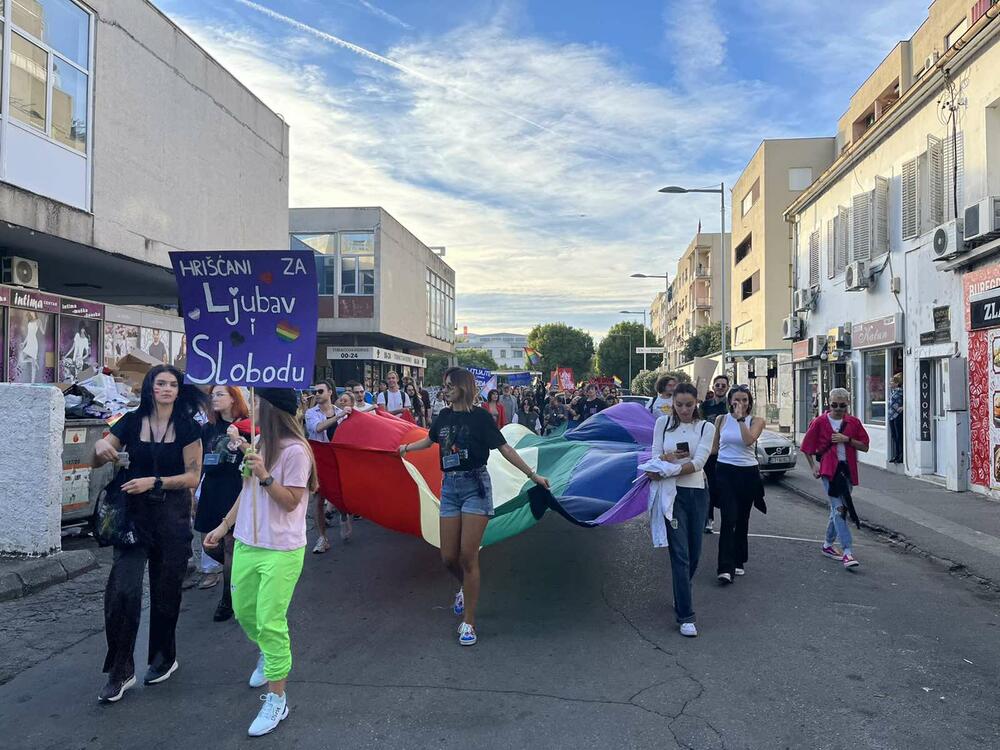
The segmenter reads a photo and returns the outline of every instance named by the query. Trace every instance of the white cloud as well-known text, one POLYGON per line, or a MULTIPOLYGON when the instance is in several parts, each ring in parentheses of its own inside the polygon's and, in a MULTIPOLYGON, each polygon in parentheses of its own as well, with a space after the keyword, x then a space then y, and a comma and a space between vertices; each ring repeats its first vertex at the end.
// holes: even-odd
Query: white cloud
POLYGON ((723 66, 726 59, 726 45, 727 37, 717 18, 718 8, 715 0, 674 0, 666 5, 664 12, 666 51, 676 66, 679 77, 684 83, 691 85, 703 85, 705 75, 715 75, 723 66))
POLYGON ((561 320, 601 333, 617 321, 620 308, 640 309, 660 288, 660 282, 629 280, 630 272, 673 273, 675 261, 703 217, 706 231, 716 228, 717 197, 661 196, 655 190, 668 182, 696 186, 733 180, 763 135, 781 135, 787 127, 767 114, 778 93, 760 84, 719 80, 694 91, 678 91, 636 80, 610 49, 592 45, 559 43, 515 35, 498 24, 463 28, 444 35, 405 42, 381 55, 349 56, 350 42, 337 38, 334 55, 317 55, 321 34, 274 25, 275 38, 260 38, 251 30, 180 19, 180 23, 226 67, 291 124, 291 203, 295 206, 382 205, 427 244, 445 246, 458 278, 458 323, 474 330, 528 330, 534 323, 561 320), (351 65, 349 85, 314 63, 351 65), (727 175, 706 169, 709 164, 726 164, 727 175))

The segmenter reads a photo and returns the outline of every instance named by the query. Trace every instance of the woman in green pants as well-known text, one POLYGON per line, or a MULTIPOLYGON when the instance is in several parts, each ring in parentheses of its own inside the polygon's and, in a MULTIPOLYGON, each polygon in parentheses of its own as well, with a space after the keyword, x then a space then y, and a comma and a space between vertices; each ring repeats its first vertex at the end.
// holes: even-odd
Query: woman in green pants
POLYGON ((298 398, 293 389, 257 388, 255 408, 259 417, 260 437, 255 450, 236 433, 230 437, 245 454, 244 462, 251 469, 236 503, 220 524, 205 540, 205 546, 217 545, 235 523, 235 545, 232 574, 232 604, 235 615, 248 637, 257 645, 260 652, 257 665, 249 681, 250 687, 268 687, 263 706, 248 730, 249 736, 260 736, 273 731, 288 714, 286 683, 292 661, 287 619, 287 611, 302 569, 306 539, 305 517, 308 509, 308 493, 317 490, 316 470, 311 450, 305 439, 297 416, 298 398))

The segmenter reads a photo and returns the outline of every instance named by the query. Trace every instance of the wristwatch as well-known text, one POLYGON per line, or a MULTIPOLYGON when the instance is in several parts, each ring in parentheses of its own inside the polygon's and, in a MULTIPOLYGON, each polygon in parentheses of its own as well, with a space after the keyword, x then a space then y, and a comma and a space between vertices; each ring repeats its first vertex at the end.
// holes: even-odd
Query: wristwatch
POLYGON ((274 483, 274 479, 273 475, 269 475, 265 480, 259 480, 259 485, 266 488, 270 486, 274 483))
POLYGON ((154 479, 153 488, 152 486, 153 491, 159 491, 163 489, 163 481, 161 477, 157 476, 154 479))

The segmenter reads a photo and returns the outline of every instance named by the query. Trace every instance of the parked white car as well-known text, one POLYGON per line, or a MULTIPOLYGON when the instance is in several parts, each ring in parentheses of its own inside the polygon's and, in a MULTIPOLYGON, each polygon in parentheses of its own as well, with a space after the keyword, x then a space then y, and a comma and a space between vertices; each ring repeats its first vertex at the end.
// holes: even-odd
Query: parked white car
POLYGON ((765 429, 761 434, 756 445, 756 451, 760 472, 765 476, 779 478, 795 467, 798 456, 798 449, 791 439, 780 433, 765 429))

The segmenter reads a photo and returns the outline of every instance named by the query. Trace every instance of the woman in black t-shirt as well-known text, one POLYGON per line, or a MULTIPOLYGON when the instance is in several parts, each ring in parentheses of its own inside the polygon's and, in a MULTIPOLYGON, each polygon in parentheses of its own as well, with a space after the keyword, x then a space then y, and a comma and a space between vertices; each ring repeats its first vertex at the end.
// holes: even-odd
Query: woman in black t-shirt
POLYGON ((477 388, 472 373, 461 367, 452 367, 445 372, 443 391, 451 406, 442 410, 431 426, 428 436, 417 442, 399 446, 400 457, 410 451, 426 449, 437 443, 440 449, 441 467, 444 474, 440 502, 440 540, 442 560, 450 572, 459 580, 461 587, 455 597, 453 611, 465 617, 459 629, 459 643, 464 646, 476 644, 475 617, 480 587, 479 550, 487 523, 494 514, 490 479, 486 466, 491 449, 496 449, 529 479, 545 488, 549 486, 548 480, 534 472, 505 440, 490 412, 473 406, 477 388))
MULTIPOLYGON (((214 386, 211 392, 211 406, 208 423, 201 429, 204 455, 202 484, 194 521, 195 530, 205 535, 216 529, 234 504, 242 489, 243 478, 239 468, 243 457, 238 448, 231 448, 227 430, 232 423, 245 419, 249 416, 248 408, 240 388, 231 386, 214 386)), ((210 557, 223 565, 223 585, 222 595, 213 617, 216 622, 229 620, 233 615, 230 587, 234 540, 230 529, 223 543, 206 551, 210 557)))
POLYGON ((190 497, 201 476, 202 450, 201 431, 194 419, 204 397, 195 387, 182 385, 183 375, 170 365, 158 365, 149 371, 143 382, 139 409, 122 417, 112 428, 109 435, 95 444, 95 467, 109 462, 123 464, 127 452, 127 478, 121 489, 128 496, 127 511, 139 542, 132 546, 115 547, 114 558, 105 593, 105 625, 108 648, 103 670, 109 679, 99 695, 100 702, 116 703, 135 682, 133 655, 141 614, 144 570, 148 559, 150 583, 150 612, 148 666, 144 684, 162 683, 177 669, 175 632, 181 599, 181 588, 191 551, 190 497))

